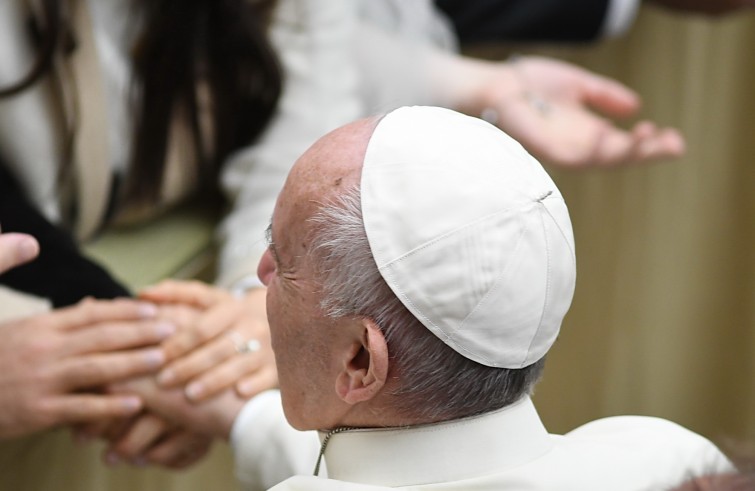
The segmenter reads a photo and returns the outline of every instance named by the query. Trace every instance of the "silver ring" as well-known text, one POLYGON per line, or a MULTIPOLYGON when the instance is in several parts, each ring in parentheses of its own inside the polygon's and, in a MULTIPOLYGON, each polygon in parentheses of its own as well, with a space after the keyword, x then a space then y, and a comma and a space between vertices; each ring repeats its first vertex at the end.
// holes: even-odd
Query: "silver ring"
POLYGON ((233 344, 235 351, 240 354, 252 353, 260 351, 261 347, 261 344, 259 340, 255 338, 251 338, 245 341, 239 333, 235 331, 232 331, 227 334, 233 344))
POLYGON ((244 342, 235 346, 236 351, 240 354, 253 353, 257 352, 261 349, 261 345, 260 341, 254 338, 252 338, 244 342))

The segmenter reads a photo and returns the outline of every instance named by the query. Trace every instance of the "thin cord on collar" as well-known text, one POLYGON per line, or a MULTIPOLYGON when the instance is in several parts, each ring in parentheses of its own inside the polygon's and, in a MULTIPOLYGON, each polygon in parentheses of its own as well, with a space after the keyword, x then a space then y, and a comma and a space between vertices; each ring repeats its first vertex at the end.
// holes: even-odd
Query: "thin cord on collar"
POLYGON ((318 476, 322 460, 327 446, 331 437, 334 435, 347 431, 357 429, 352 427, 339 427, 328 431, 323 440, 321 446, 320 450, 314 471, 313 475, 318 476))

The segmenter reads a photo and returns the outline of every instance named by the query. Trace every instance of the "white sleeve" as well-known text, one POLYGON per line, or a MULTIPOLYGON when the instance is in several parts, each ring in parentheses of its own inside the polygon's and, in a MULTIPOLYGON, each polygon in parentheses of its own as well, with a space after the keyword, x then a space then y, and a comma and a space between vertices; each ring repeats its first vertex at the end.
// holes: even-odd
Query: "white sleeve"
POLYGON ((280 393, 276 391, 267 391, 250 400, 242 409, 235 421, 231 433, 230 441, 234 454, 236 476, 244 491, 265 490, 295 475, 312 475, 319 451, 320 443, 316 431, 303 432, 293 429, 286 421, 281 404, 280 393))
POLYGON ((265 249, 263 233, 270 220, 277 196, 293 163, 309 146, 326 133, 363 115, 358 93, 359 73, 354 59, 353 40, 356 21, 356 13, 352 0, 281 0, 276 9, 270 32, 271 40, 281 62, 284 79, 281 97, 272 120, 255 145, 235 153, 225 164, 221 177, 221 186, 233 204, 233 209, 220 228, 221 251, 218 283, 228 287, 243 277, 255 275, 258 261, 265 249))
POLYGON ((442 46, 426 40, 414 38, 390 31, 366 19, 362 19, 356 44, 363 81, 363 100, 369 113, 387 112, 404 105, 428 105, 446 107, 457 110, 465 110, 471 101, 475 100, 492 75, 498 76, 498 64, 460 55, 451 48, 442 46))
POLYGON ((606 37, 617 37, 626 33, 633 23, 636 17, 639 6, 639 0, 610 0, 608 4, 605 18, 601 30, 601 36, 606 37))

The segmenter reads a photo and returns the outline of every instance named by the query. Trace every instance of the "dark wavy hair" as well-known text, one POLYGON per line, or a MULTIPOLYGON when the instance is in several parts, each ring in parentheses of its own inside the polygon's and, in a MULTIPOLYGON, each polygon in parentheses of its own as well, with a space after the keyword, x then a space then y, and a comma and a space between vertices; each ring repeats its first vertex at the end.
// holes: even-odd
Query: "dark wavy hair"
MULTIPOLYGON (((231 152, 255 141, 271 118, 281 92, 282 74, 277 58, 268 40, 267 33, 275 0, 122 0, 132 2, 143 28, 132 50, 135 123, 131 148, 131 164, 124 197, 129 202, 150 201, 158 197, 162 184, 171 125, 178 118, 191 130, 197 159, 198 183, 215 183, 220 164, 231 152), (200 129, 200 107, 210 115, 212 131, 208 139, 200 129)), ((39 14, 32 29, 36 36, 37 56, 28 73, 14 84, 0 89, 0 97, 11 97, 30 87, 53 67, 56 53, 70 49, 76 36, 68 27, 60 0, 39 0, 39 14)))

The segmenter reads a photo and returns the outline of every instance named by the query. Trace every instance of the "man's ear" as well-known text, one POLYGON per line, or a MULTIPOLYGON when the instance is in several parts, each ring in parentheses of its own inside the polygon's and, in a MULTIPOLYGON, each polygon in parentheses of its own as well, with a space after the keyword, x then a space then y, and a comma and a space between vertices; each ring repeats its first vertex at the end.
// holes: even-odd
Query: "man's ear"
POLYGON ((336 379, 336 391, 339 397, 346 403, 352 405, 373 399, 386 384, 389 365, 388 349, 386 340, 382 332, 375 322, 367 318, 361 318, 352 342, 342 361, 341 370, 336 379))

